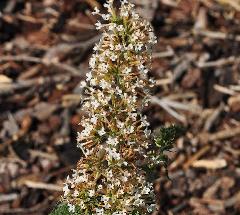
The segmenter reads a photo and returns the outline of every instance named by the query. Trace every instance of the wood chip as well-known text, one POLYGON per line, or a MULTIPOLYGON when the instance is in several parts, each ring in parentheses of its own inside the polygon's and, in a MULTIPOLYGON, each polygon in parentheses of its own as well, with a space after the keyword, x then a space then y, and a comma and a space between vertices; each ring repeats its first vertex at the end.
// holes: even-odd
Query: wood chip
POLYGON ((195 168, 199 168, 214 169, 219 169, 223 168, 227 166, 227 164, 226 160, 222 159, 215 159, 213 160, 198 160, 193 162, 192 165, 195 168))
POLYGON ((12 79, 4 75, 0 74, 0 84, 5 83, 5 84, 8 83, 12 83, 12 79))

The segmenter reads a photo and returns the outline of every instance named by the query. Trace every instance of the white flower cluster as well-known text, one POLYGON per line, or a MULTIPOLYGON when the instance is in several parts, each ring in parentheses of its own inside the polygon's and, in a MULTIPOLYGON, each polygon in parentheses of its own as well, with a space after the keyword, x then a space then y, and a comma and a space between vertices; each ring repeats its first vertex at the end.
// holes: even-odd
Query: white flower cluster
POLYGON ((86 82, 81 83, 87 98, 84 103, 84 107, 88 115, 81 120, 82 131, 78 135, 78 145, 82 150, 85 156, 79 162, 77 167, 72 176, 67 178, 64 188, 64 198, 69 207, 69 211, 74 212, 78 206, 83 214, 102 215, 111 215, 150 214, 154 207, 151 201, 154 197, 153 188, 151 184, 147 182, 143 170, 139 167, 139 163, 144 160, 151 140, 146 117, 141 115, 140 108, 148 104, 146 97, 149 87, 152 83, 147 76, 151 59, 151 48, 156 42, 156 38, 150 25, 146 20, 141 19, 134 9, 134 6, 126 0, 121 0, 121 6, 118 10, 113 8, 113 0, 108 0, 104 6, 109 13, 101 15, 97 7, 93 13, 103 17, 104 23, 96 22, 96 28, 103 30, 103 36, 99 43, 94 48, 94 53, 89 62, 91 70, 86 76, 86 82))

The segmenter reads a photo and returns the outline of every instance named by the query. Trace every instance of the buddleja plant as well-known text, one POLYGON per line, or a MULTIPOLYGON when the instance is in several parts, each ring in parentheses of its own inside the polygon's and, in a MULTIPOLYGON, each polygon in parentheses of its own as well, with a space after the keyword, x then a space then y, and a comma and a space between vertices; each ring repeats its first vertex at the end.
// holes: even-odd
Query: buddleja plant
POLYGON ((90 66, 91 70, 87 75, 86 82, 82 83, 86 97, 83 106, 87 114, 81 121, 82 131, 78 133, 78 147, 82 149, 84 155, 79 162, 71 177, 67 178, 64 188, 63 204, 52 214, 112 215, 144 215, 149 214, 155 209, 153 185, 147 181, 146 170, 166 160, 163 151, 171 148, 173 136, 168 141, 160 137, 154 139, 149 129, 146 117, 141 114, 141 109, 148 104, 149 87, 154 83, 148 76, 151 60, 151 48, 157 42, 151 25, 140 17, 134 10, 134 5, 125 0, 121 1, 121 6, 117 9, 113 7, 113 0, 108 0, 104 6, 107 10, 108 14, 100 14, 98 8, 95 9, 94 14, 101 16, 105 23, 96 22, 96 26, 103 31, 101 40, 94 48, 95 52, 90 59, 90 66))

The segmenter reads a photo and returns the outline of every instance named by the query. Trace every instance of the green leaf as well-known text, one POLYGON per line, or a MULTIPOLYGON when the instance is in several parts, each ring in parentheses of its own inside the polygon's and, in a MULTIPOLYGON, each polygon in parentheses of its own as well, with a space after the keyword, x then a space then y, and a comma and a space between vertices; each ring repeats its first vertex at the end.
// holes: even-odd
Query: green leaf
POLYGON ((159 134, 155 140, 155 143, 157 147, 159 147, 161 152, 168 151, 173 148, 173 145, 177 138, 178 138, 184 134, 185 133, 185 129, 182 127, 178 125, 172 125, 168 127, 164 127, 160 128, 160 130, 159 134))
POLYGON ((56 209, 48 215, 82 215, 82 214, 79 207, 76 207, 76 211, 74 213, 70 212, 69 212, 67 204, 62 203, 62 204, 57 205, 56 209))
POLYGON ((157 159, 162 163, 165 168, 167 177, 169 178, 168 173, 168 168, 169 160, 168 156, 163 153, 172 149, 174 144, 177 139, 185 133, 185 129, 182 127, 178 125, 172 125, 168 127, 162 127, 160 130, 159 134, 155 139, 155 143, 156 145, 159 149, 159 154, 157 155, 157 159))

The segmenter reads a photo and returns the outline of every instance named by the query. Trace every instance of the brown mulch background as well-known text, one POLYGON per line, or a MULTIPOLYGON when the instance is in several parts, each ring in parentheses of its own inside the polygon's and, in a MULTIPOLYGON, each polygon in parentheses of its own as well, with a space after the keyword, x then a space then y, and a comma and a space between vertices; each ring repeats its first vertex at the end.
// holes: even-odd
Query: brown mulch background
MULTIPOLYGON (((169 174, 171 181, 167 179, 163 168, 158 174, 159 178, 156 182, 156 190, 160 204, 161 214, 240 215, 240 12, 240 0, 135 0, 140 14, 152 22, 159 42, 154 49, 152 75, 158 81, 151 104, 145 111, 154 130, 165 124, 182 124, 187 130, 186 135, 177 141, 174 151, 168 154, 172 160, 169 166, 169 174)), ((76 147, 76 134, 82 115, 81 104, 82 96, 79 84, 88 70, 88 61, 92 51, 92 45, 99 40, 99 32, 94 30, 95 18, 90 13, 94 6, 101 6, 105 1, 85 0, 28 0, 0 0, 0 7, 0 207, 0 215, 11 214, 38 215, 48 214, 57 202, 61 192, 62 183, 82 154, 76 147)))

